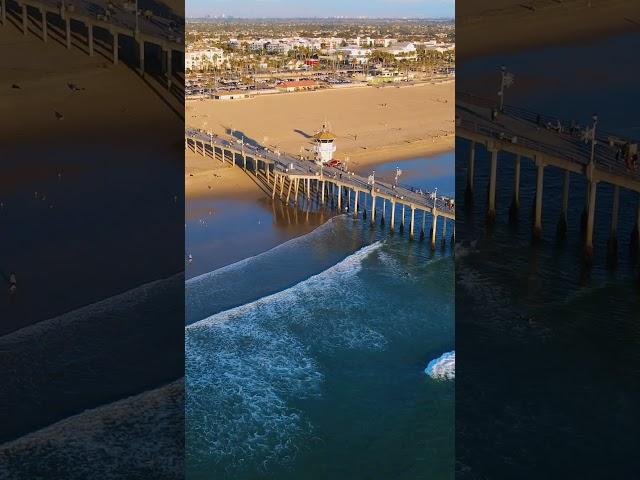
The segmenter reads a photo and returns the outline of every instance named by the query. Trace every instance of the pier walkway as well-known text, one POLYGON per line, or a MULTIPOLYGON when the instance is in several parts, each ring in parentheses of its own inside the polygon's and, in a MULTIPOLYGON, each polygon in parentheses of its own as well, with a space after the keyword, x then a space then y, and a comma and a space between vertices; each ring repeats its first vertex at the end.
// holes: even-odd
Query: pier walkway
MULTIPOLYGON (((498 152, 510 152, 515 162, 514 194, 510 212, 513 216, 519 207, 520 177, 520 157, 531 158, 537 167, 536 193, 534 211, 534 237, 539 239, 542 229, 543 183, 545 166, 553 166, 565 170, 562 203, 562 211, 558 227, 559 232, 566 232, 568 203, 570 184, 570 173, 584 176, 588 185, 583 216, 583 227, 585 231, 585 253, 588 258, 592 257, 594 220, 597 188, 597 183, 604 182, 614 185, 614 196, 609 244, 612 251, 617 249, 616 235, 619 207, 619 188, 640 192, 640 163, 634 154, 638 142, 595 128, 595 142, 591 141, 590 130, 594 125, 581 125, 505 104, 501 112, 497 111, 497 102, 460 92, 456 96, 456 136, 470 141, 467 175, 467 196, 473 197, 475 152, 476 145, 483 145, 491 156, 487 217, 489 224, 495 220, 495 196, 498 152)), ((632 247, 636 247, 640 233, 640 203, 637 213, 637 222, 632 240, 632 247)))
POLYGON ((227 139, 196 129, 186 128, 185 133, 185 148, 191 148, 197 153, 218 158, 222 161, 242 168, 251 172, 268 186, 274 199, 276 195, 288 205, 291 201, 295 205, 301 197, 311 198, 312 193, 318 196, 322 207, 330 201, 336 204, 339 211, 347 209, 356 215, 363 209, 365 217, 369 205, 369 217, 372 225, 376 220, 376 213, 381 210, 381 223, 384 224, 388 202, 390 209, 390 231, 395 229, 395 217, 397 208, 401 209, 400 230, 404 229, 405 209, 409 216, 409 230, 410 240, 414 237, 417 211, 422 221, 420 239, 424 238, 427 213, 432 219, 430 231, 431 245, 435 248, 438 217, 443 218, 442 242, 446 242, 446 224, 449 219, 455 225, 455 208, 452 200, 438 197, 433 193, 402 185, 394 185, 376 180, 372 186, 368 179, 339 168, 322 166, 313 161, 282 152, 275 152, 264 147, 246 144, 237 139, 227 139))

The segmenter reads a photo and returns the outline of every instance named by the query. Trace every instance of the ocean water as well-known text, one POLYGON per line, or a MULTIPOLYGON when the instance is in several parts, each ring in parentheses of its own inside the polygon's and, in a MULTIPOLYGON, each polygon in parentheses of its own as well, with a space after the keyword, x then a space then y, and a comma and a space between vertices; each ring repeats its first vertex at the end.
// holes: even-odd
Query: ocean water
POLYGON ((450 246, 431 252, 427 242, 409 242, 407 234, 390 236, 386 229, 340 214, 313 231, 264 252, 186 281, 187 326, 185 330, 186 370, 186 462, 188 479, 230 478, 239 479, 263 479, 454 478, 454 381, 425 374, 427 363, 454 349, 454 313, 453 260, 450 246))
MULTIPOLYGON (((617 259, 612 262, 606 255, 612 199, 612 186, 598 184, 592 269, 585 268, 581 260, 583 249, 580 225, 586 185, 584 178, 572 175, 566 241, 556 239, 556 224, 560 214, 562 171, 552 168, 545 169, 542 242, 532 245, 531 218, 536 172, 529 158, 522 161, 520 210, 517 224, 509 226, 508 217, 514 171, 512 157, 498 156, 497 219, 494 228, 485 227, 486 196, 490 162, 483 148, 476 149, 476 191, 473 206, 463 204, 469 143, 459 139, 456 144, 457 236, 461 244, 456 250, 456 437, 457 477, 464 479, 559 478, 637 478, 640 467, 638 460, 640 413, 640 305, 637 259, 629 254, 629 241, 639 195, 621 189, 617 259)), ((459 67, 459 77, 486 87, 488 78, 500 77, 497 68, 503 64, 516 74, 516 83, 508 92, 514 104, 584 122, 596 111, 603 129, 638 136, 634 111, 623 106, 638 101, 637 74, 619 75, 616 67, 629 50, 640 46, 638 33, 589 42, 488 57, 459 67), (598 56, 598 63, 586 61, 598 56)), ((638 67, 629 65, 630 73, 638 67)))

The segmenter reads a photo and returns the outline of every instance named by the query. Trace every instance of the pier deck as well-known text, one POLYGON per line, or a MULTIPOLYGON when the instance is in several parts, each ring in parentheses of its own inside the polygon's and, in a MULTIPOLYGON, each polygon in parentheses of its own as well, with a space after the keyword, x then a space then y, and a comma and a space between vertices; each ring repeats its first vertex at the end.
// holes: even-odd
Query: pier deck
POLYGON ((313 161, 285 153, 272 151, 262 146, 246 144, 238 139, 227 139, 197 129, 187 128, 185 132, 185 148, 192 147, 195 153, 220 159, 224 162, 243 168, 265 184, 271 192, 272 199, 277 197, 287 204, 317 198, 320 206, 337 205, 338 211, 348 211, 356 216, 362 209, 363 219, 367 217, 367 206, 369 206, 369 219, 372 226, 376 223, 376 210, 380 216, 380 224, 384 225, 388 207, 388 220, 391 233, 395 228, 396 211, 400 210, 400 231, 404 231, 406 210, 409 216, 409 239, 413 239, 417 223, 421 220, 420 239, 425 238, 427 215, 432 219, 429 231, 431 248, 435 249, 439 218, 442 217, 441 244, 444 249, 447 239, 447 220, 451 220, 451 244, 455 237, 455 207, 453 199, 437 197, 434 193, 404 185, 394 185, 376 180, 371 185, 367 178, 333 167, 322 166, 313 161))
MULTIPOLYGON (((511 220, 516 217, 520 202, 520 157, 531 158, 537 169, 533 233, 534 239, 540 239, 542 232, 542 223, 544 167, 553 166, 564 170, 561 216, 558 222, 558 233, 563 237, 566 231, 571 173, 585 177, 587 183, 586 196, 581 225, 584 235, 585 258, 589 264, 592 258, 595 209, 598 183, 605 182, 613 185, 614 191, 608 247, 610 255, 614 256, 617 252, 617 235, 620 187, 640 193, 640 162, 633 152, 639 142, 595 128, 595 135, 589 134, 595 124, 581 125, 506 104, 501 111, 497 110, 497 102, 464 93, 458 93, 456 97, 456 136, 470 141, 466 193, 469 199, 473 199, 475 151, 476 145, 483 145, 490 154, 490 173, 487 210, 487 223, 494 223, 496 215, 496 187, 499 152, 507 152, 515 163, 513 198, 509 213, 511 220)), ((631 239, 631 251, 638 251, 640 243, 640 197, 636 213, 636 222, 631 239)))

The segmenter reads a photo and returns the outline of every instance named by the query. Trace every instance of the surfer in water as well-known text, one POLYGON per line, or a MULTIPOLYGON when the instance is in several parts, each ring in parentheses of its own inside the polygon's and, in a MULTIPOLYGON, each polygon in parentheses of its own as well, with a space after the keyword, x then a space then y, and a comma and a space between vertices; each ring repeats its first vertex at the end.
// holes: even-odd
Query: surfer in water
POLYGON ((193 258, 192 254, 189 254, 188 256, 188 260, 189 264, 191 264, 193 260, 193 258))

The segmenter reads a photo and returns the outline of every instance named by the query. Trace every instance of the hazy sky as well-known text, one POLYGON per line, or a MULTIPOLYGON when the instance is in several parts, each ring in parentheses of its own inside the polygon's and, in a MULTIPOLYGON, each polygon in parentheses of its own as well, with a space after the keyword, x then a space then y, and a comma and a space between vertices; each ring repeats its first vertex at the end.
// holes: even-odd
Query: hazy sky
POLYGON ((237 17, 310 17, 345 16, 356 17, 360 16, 377 17, 426 17, 430 18, 441 17, 453 18, 455 0, 185 0, 186 6, 186 14, 188 18, 220 15, 224 14, 237 17))

